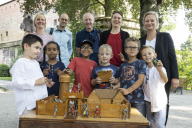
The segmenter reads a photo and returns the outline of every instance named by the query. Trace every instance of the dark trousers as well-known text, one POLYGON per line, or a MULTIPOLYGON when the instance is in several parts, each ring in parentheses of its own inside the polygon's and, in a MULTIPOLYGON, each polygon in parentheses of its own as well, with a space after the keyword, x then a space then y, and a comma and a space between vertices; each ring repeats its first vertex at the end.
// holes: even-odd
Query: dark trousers
POLYGON ((167 106, 166 113, 166 117, 165 126, 167 123, 169 112, 169 98, 171 86, 171 81, 170 81, 165 85, 165 89, 167 96, 167 106))

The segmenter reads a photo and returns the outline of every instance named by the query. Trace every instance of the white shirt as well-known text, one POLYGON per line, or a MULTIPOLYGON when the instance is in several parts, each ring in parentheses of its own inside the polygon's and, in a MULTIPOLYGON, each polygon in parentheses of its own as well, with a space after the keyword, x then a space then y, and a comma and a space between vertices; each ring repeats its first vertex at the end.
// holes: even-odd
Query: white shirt
POLYGON ((154 38, 154 39, 150 41, 146 40, 146 44, 144 45, 149 46, 150 46, 154 48, 155 49, 156 42, 156 38, 154 38))
POLYGON ((39 85, 35 86, 35 81, 40 78, 43 77, 43 74, 40 68, 39 63, 35 60, 31 60, 24 58, 19 58, 14 64, 10 71, 10 72, 12 75, 12 84, 14 88, 16 99, 16 107, 19 114, 20 115, 22 115, 23 112, 26 107, 28 111, 36 107, 36 100, 38 100, 44 98, 48 96, 47 89, 46 85, 39 85))
MULTIPOLYGON (((165 86, 165 83, 162 82, 160 77, 159 73, 155 67, 153 66, 154 67, 150 68, 147 67, 146 75, 144 81, 143 87, 144 93, 144 100, 150 102, 151 102, 151 111, 153 112, 157 112, 161 110, 166 107, 167 101, 167 97, 164 86, 165 86), (148 75, 148 79, 147 81, 147 77, 148 75)), ((163 72, 166 74, 166 71, 164 67, 162 67, 163 72)))

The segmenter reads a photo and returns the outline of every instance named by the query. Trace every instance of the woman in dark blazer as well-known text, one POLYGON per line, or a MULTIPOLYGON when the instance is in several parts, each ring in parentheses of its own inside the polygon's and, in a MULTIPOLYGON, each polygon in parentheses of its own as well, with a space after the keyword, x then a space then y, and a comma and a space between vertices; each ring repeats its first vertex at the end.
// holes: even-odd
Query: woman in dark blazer
POLYGON ((118 66, 120 66, 120 65, 122 62, 120 57, 119 54, 122 53, 125 57, 127 60, 127 55, 125 53, 124 49, 124 45, 125 39, 129 38, 129 33, 125 32, 126 31, 121 30, 121 26, 123 21, 123 15, 122 13, 118 11, 114 11, 111 18, 111 28, 110 30, 104 31, 103 32, 101 35, 100 42, 100 47, 103 44, 108 44, 112 47, 113 53, 113 57, 110 61, 111 64, 118 66))
POLYGON ((158 27, 159 23, 158 18, 159 20, 158 15, 156 12, 150 11, 145 14, 143 19, 144 27, 145 31, 146 29, 147 34, 141 38, 140 37, 141 45, 141 46, 144 45, 152 46, 155 50, 157 54, 157 59, 161 60, 166 70, 168 78, 168 81, 166 85, 165 84, 165 88, 167 95, 168 101, 167 110, 167 114, 168 116, 169 104, 169 96, 171 84, 175 90, 179 85, 179 78, 177 61, 175 52, 174 45, 173 41, 169 33, 161 32, 157 32, 156 30, 158 27))

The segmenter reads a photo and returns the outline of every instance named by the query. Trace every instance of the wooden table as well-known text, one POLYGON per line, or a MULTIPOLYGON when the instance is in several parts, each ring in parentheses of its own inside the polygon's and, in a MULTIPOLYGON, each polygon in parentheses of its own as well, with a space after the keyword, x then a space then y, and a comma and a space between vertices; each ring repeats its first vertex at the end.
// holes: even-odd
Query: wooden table
POLYGON ((19 121, 19 128, 128 128, 126 127, 135 128, 146 128, 150 125, 149 124, 148 120, 141 115, 136 108, 131 108, 131 118, 127 120, 123 120, 119 118, 86 118, 77 117, 75 121, 64 121, 64 117, 62 116, 57 116, 55 119, 53 116, 45 115, 36 115, 36 111, 34 110, 22 116, 20 116, 19 121))

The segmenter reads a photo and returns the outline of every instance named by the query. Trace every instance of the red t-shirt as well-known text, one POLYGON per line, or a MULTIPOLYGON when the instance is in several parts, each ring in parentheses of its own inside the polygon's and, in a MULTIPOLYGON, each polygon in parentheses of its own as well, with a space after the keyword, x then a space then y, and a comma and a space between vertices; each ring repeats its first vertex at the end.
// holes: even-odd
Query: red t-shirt
POLYGON ((122 42, 120 32, 116 34, 111 34, 111 32, 108 38, 107 43, 108 44, 112 47, 113 55, 113 57, 110 61, 110 63, 116 66, 120 66, 122 62, 119 55, 120 51, 122 54, 122 42))
POLYGON ((84 91, 84 95, 87 96, 89 96, 92 91, 91 81, 91 77, 92 71, 95 66, 97 66, 97 63, 96 62, 91 60, 89 61, 86 60, 80 57, 74 57, 68 66, 68 68, 72 69, 75 73, 75 78, 74 85, 72 91, 77 92, 78 90, 78 83, 81 83, 81 90, 84 91))

